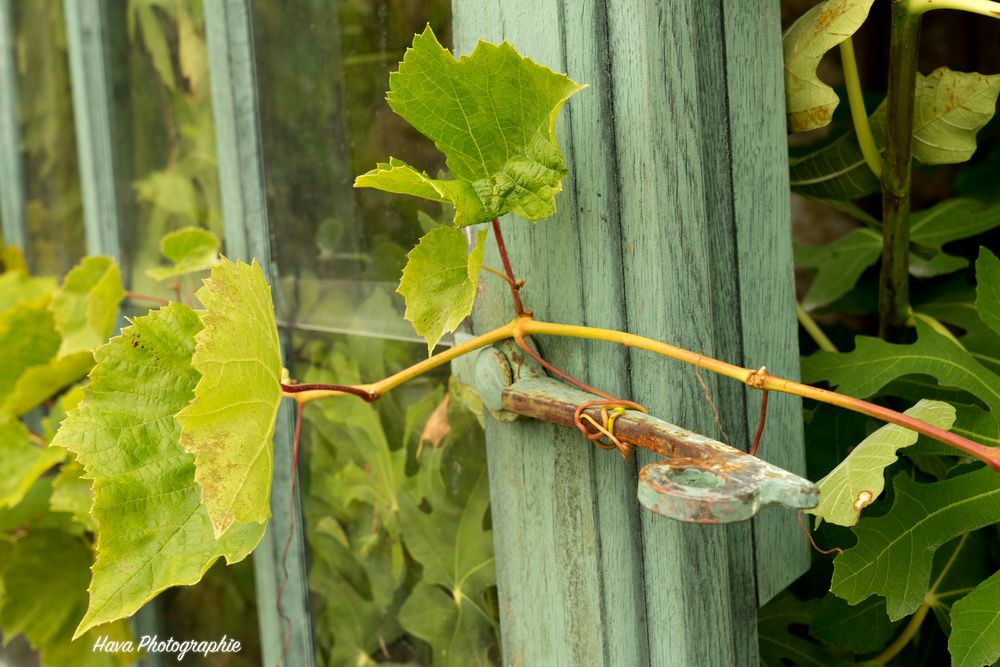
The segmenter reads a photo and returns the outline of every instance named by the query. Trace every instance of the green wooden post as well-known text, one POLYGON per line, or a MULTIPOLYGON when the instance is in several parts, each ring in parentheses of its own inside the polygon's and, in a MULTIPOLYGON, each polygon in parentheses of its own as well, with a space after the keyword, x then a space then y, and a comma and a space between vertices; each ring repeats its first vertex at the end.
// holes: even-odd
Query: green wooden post
MULTIPOLYGON (((113 104, 108 53, 110 33, 108 29, 104 3, 99 0, 64 0, 64 6, 75 123, 88 254, 107 254, 121 264, 123 259, 119 239, 119 206, 115 178, 113 104)), ((129 272, 123 267, 123 276, 129 272)))
MULTIPOLYGON (((546 319, 616 328, 660 339, 755 368, 766 364, 771 372, 794 377, 798 373, 787 185, 778 0, 744 3, 701 0, 599 1, 517 0, 487 6, 473 0, 453 0, 455 49, 467 54, 479 39, 511 41, 523 53, 592 87, 570 101, 558 130, 571 172, 554 218, 536 225, 504 221, 506 237, 527 306, 546 319)), ((632 465, 588 445, 573 431, 539 423, 500 424, 490 421, 487 436, 505 665, 752 665, 757 663, 755 608, 808 568, 808 552, 792 511, 770 510, 752 523, 723 526, 684 525, 641 510, 636 499, 637 467, 656 459, 643 452, 632 465)), ((545 339, 536 341, 551 362, 601 388, 638 401, 662 418, 709 435, 720 434, 709 402, 692 368, 643 353, 588 342, 545 339)), ((761 456, 793 472, 804 473, 800 405, 794 398, 774 396, 761 456)), ((759 395, 747 395, 741 385, 700 374, 733 445, 745 448, 756 425, 759 395)), ((507 320, 511 311, 505 284, 488 276, 482 279, 475 324, 479 331, 507 320)))
MULTIPOLYGON (((255 70, 251 10, 248 0, 220 0, 204 4, 210 63, 210 71, 226 249, 229 258, 248 260, 255 257, 274 285, 279 277, 271 258, 255 70)), ((311 667, 314 663, 311 621, 309 611, 307 556, 298 486, 292 491, 293 410, 286 400, 280 410, 274 438, 274 475, 271 493, 272 514, 264 539, 254 554, 257 606, 263 659, 266 667, 281 665, 311 667), (285 579, 282 556, 289 533, 294 530, 286 561, 288 576, 279 604, 278 591, 285 579), (294 526, 289 520, 289 503, 294 507, 294 526), (286 618, 290 635, 285 647, 286 618)))
POLYGON ((11 4, 9 0, 0 0, 0 229, 3 242, 26 249, 25 228, 25 191, 21 152, 19 113, 17 98, 17 72, 15 59, 14 28, 11 4))

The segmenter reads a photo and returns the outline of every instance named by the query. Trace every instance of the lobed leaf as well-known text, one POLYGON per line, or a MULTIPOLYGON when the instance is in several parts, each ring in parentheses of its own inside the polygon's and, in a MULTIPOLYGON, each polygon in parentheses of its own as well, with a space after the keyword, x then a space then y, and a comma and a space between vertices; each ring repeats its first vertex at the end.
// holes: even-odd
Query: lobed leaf
POLYGON ((894 478, 894 504, 886 515, 861 522, 853 529, 858 543, 835 558, 831 591, 854 605, 873 594, 885 597, 889 619, 896 620, 912 613, 919 607, 928 591, 933 555, 939 547, 962 534, 1000 521, 1000 486, 995 472, 988 468, 981 469, 945 481, 919 485, 902 472, 894 478))
POLYGON ((834 594, 828 594, 823 597, 815 611, 810 626, 810 634, 828 644, 836 646, 845 646, 858 655, 882 649, 892 637, 894 632, 894 625, 887 616, 883 599, 874 597, 852 606, 834 594))
POLYGON ((1000 335, 1000 260, 988 248, 982 247, 976 263, 977 284, 976 309, 981 319, 995 334, 1000 335))
POLYGON ((956 667, 978 667, 982 665, 995 664, 1000 657, 1000 571, 998 571, 953 605, 951 615, 952 629, 948 642, 949 651, 952 657, 952 664, 956 667))
POLYGON ((867 17, 874 0, 826 0, 807 11, 787 30, 783 38, 787 114, 789 130, 792 134, 814 129, 828 125, 840 100, 831 87, 819 80, 815 71, 825 53, 847 39, 860 28, 867 17))
POLYGON ((156 280, 163 280, 186 274, 209 269, 218 261, 218 253, 221 241, 211 232, 199 227, 190 226, 166 235, 161 239, 160 248, 162 255, 172 262, 172 266, 147 269, 146 274, 156 280))
POLYGON ((453 331, 472 311, 476 291, 478 274, 482 264, 486 231, 479 231, 473 251, 468 252, 465 234, 459 230, 447 227, 439 227, 426 234, 408 254, 398 290, 406 302, 405 318, 412 323, 416 332, 427 340, 429 355, 445 333, 453 331))
MULTIPOLYGON (((805 511, 827 521, 844 526, 852 526, 858 522, 862 510, 880 496, 884 486, 884 470, 897 460, 897 450, 915 444, 919 436, 916 432, 894 424, 887 424, 874 432, 866 438, 832 471, 816 483, 820 490, 819 505, 805 511)), ((918 404, 903 413, 947 430, 955 421, 955 408, 940 401, 921 400, 918 404)))
MULTIPOLYGON (((913 153, 915 159, 926 164, 949 164, 967 161, 976 150, 976 134, 993 115, 1000 86, 1000 75, 987 76, 977 73, 965 73, 939 68, 926 77, 918 74, 914 104, 913 153)), ((833 142, 811 153, 790 161, 790 180, 793 191, 806 196, 833 199, 854 199, 879 191, 880 183, 865 163, 854 131, 850 130, 833 142)), ((873 137, 880 152, 885 150, 886 105, 883 101, 870 116, 873 137)))
POLYGON ((224 258, 212 268, 211 276, 196 295, 206 309, 200 316, 203 328, 198 334, 192 364, 201 375, 194 390, 194 400, 175 416, 181 427, 180 442, 184 449, 195 455, 195 475, 217 539, 233 525, 248 522, 264 523, 270 516, 269 502, 273 464, 272 436, 281 396, 281 364, 277 331, 269 288, 259 265, 232 262, 224 258))
POLYGON ((830 244, 823 246, 795 246, 796 266, 817 269, 814 279, 802 301, 803 307, 809 311, 830 304, 851 290, 866 269, 877 262, 881 254, 881 237, 879 233, 867 228, 860 228, 852 231, 830 244))
POLYGON ((535 222, 555 212, 555 199, 567 170, 555 138, 555 120, 565 101, 584 87, 520 55, 506 42, 499 45, 480 42, 471 54, 456 60, 438 41, 429 26, 415 37, 398 70, 390 75, 389 107, 426 136, 443 152, 454 181, 435 181, 397 159, 358 178, 355 187, 373 187, 452 203, 455 209, 455 225, 482 223, 509 212, 535 222))
POLYGON ((230 564, 246 557, 261 539, 265 528, 257 523, 237 524, 217 539, 195 478, 195 460, 180 445, 181 430, 173 416, 191 401, 200 374, 192 367, 196 333, 202 328, 196 312, 180 304, 173 304, 139 318, 95 353, 97 361, 81 404, 67 416, 52 444, 73 451, 93 485, 94 501, 92 513, 97 523, 97 556, 92 571, 89 606, 76 632, 76 637, 98 624, 129 616, 153 596, 170 586, 193 584, 222 555, 230 564))
POLYGON ((805 638, 802 632, 793 632, 792 628, 807 629, 812 622, 817 602, 813 600, 800 601, 787 592, 774 599, 759 610, 757 616, 757 625, 761 667, 781 667, 792 664, 802 667, 831 667, 843 665, 854 665, 854 661, 847 661, 830 654, 820 645, 805 638))
POLYGON ((125 293, 122 286, 120 270, 112 258, 101 256, 90 256, 85 258, 67 274, 60 288, 53 297, 50 307, 53 313, 55 325, 62 338, 58 353, 59 358, 82 352, 90 352, 105 342, 114 329, 118 315, 118 306, 125 293))

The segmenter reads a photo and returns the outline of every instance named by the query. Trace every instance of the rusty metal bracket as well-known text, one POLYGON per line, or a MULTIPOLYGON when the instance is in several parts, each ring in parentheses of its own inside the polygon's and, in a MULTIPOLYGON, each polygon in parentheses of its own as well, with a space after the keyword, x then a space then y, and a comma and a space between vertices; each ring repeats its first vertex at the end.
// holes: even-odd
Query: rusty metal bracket
MULTIPOLYGON (((615 436, 623 442, 659 453, 667 459, 643 467, 639 475, 638 500, 650 510, 681 521, 708 524, 726 523, 750 519, 763 505, 776 504, 801 509, 816 507, 819 491, 814 484, 801 477, 725 444, 638 411, 630 410, 617 418, 614 425, 615 436)), ((600 398, 547 376, 541 368, 511 341, 504 341, 452 363, 458 381, 474 386, 493 415, 501 421, 512 421, 521 417, 528 417, 572 427, 577 406, 600 398)), ((599 420, 599 409, 593 408, 584 412, 599 420)))

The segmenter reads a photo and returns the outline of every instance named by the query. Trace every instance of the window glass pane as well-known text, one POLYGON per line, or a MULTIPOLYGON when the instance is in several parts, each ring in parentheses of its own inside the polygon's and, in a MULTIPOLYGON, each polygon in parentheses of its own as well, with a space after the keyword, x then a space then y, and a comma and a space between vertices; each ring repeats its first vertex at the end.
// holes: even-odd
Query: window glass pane
POLYGON ((201 281, 187 276, 181 285, 159 283, 148 277, 145 270, 162 263, 158 246, 163 234, 191 225, 209 229, 221 237, 222 231, 206 41, 201 1, 130 0, 126 3, 107 3, 116 41, 112 46, 113 63, 122 63, 112 72, 116 93, 115 113, 120 207, 122 214, 120 231, 130 290, 141 293, 174 296, 179 287, 186 299, 201 281))
MULTIPOLYGON (((344 0, 336 3, 298 0, 279 3, 257 0, 252 4, 269 222, 280 281, 275 290, 292 349, 290 371, 299 382, 355 383, 383 378, 427 356, 426 344, 413 333, 395 289, 409 249, 443 211, 432 203, 351 186, 355 178, 392 154, 433 174, 445 167, 435 146, 392 113, 385 101, 388 78, 414 37, 429 22, 443 44, 450 45, 450 2, 446 0, 344 0)), ((447 651, 455 664, 481 664, 498 659, 496 595, 481 414, 476 398, 449 381, 446 367, 405 384, 371 404, 348 397, 318 401, 305 409, 300 473, 310 562, 310 585, 317 664, 333 666, 380 663, 432 665, 447 651), (458 549, 479 557, 473 565, 462 559, 459 570, 434 568, 434 558, 453 559, 458 549)))
POLYGON ((85 241, 72 103, 62 2, 58 0, 39 0, 34 2, 11 2, 14 23, 21 143, 26 193, 27 259, 33 271, 40 274, 62 275, 85 254, 85 241))

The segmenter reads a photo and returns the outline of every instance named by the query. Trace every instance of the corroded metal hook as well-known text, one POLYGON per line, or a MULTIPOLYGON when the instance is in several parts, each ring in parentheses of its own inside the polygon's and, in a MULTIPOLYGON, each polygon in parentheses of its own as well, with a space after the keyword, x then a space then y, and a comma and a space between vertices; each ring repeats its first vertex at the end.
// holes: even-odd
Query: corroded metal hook
MULTIPOLYGON (((644 466, 638 477, 638 499, 650 510, 681 521, 708 524, 726 523, 750 519, 763 505, 776 504, 801 509, 816 507, 819 491, 814 484, 801 477, 725 444, 635 410, 627 410, 614 421, 614 434, 621 442, 660 453, 666 460, 644 466)), ((468 360, 454 363, 459 380, 476 387, 485 404, 498 419, 505 421, 528 417, 568 426, 574 426, 574 414, 581 405, 600 398, 550 378, 510 341, 503 341, 468 360)), ((601 416, 597 407, 583 411, 596 420, 601 416)))

